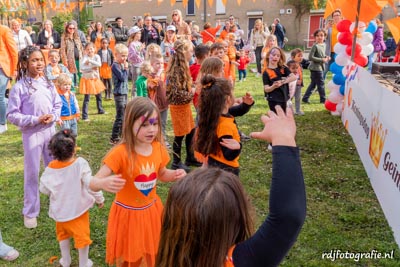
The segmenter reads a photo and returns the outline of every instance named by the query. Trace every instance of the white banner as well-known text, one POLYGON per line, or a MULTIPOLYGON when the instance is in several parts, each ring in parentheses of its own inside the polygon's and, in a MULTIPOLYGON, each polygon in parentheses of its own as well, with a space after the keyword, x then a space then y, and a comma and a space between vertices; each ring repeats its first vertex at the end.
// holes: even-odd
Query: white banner
POLYGON ((400 248, 400 137, 400 96, 378 83, 374 77, 363 68, 356 65, 351 65, 346 67, 351 71, 347 77, 345 94, 343 106, 342 121, 349 133, 353 139, 362 162, 388 222, 394 233, 395 240, 400 248))

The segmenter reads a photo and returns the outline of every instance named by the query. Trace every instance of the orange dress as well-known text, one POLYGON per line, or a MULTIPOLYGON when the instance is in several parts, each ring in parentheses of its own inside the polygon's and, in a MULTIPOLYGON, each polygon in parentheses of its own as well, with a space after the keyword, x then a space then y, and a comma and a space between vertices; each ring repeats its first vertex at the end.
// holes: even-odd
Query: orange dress
MULTIPOLYGON (((229 60, 229 62, 236 62, 236 49, 234 45, 230 45, 228 48, 228 53, 227 53, 229 60)), ((230 68, 229 69, 230 76, 231 76, 233 81, 235 81, 236 75, 236 65, 234 64, 229 64, 230 68)))
POLYGON ((105 157, 104 162, 115 174, 121 174, 126 181, 124 188, 117 193, 109 213, 108 226, 106 240, 106 261, 109 265, 120 264, 124 262, 134 262, 138 264, 145 262, 145 259, 151 259, 151 262, 147 262, 144 266, 154 266, 159 242, 161 227, 161 220, 163 208, 162 202, 156 192, 156 184, 159 170, 165 167, 168 163, 170 159, 167 150, 161 143, 154 141, 152 144, 152 154, 148 156, 144 156, 139 154, 131 154, 133 165, 132 170, 129 161, 128 151, 125 144, 121 144, 114 147, 105 157))
POLYGON ((229 81, 230 75, 230 66, 229 57, 228 55, 224 55, 223 61, 224 65, 224 78, 228 79, 229 81))

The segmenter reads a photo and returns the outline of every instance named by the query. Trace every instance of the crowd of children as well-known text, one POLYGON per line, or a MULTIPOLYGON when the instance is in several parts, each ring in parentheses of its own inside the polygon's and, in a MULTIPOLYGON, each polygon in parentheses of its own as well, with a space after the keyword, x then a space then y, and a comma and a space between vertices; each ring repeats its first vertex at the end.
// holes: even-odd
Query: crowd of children
MULTIPOLYGON (((90 240, 88 209, 95 203, 102 208, 104 201, 101 190, 116 193, 109 213, 106 240, 106 262, 111 265, 124 266, 155 266, 162 228, 161 220, 163 205, 156 191, 157 180, 168 182, 178 181, 192 171, 191 167, 209 166, 239 175, 239 157, 242 150, 243 133, 239 129, 234 117, 245 115, 255 103, 250 91, 242 97, 235 97, 234 90, 238 71, 238 82, 246 82, 248 65, 250 60, 248 51, 237 46, 237 35, 227 32, 227 39, 216 42, 209 46, 201 44, 194 47, 192 41, 177 39, 175 26, 171 25, 166 28, 166 35, 161 45, 150 44, 146 47, 141 41, 141 29, 135 25, 128 32, 129 36, 127 44, 119 43, 111 51, 109 39, 105 38, 97 40, 100 47, 97 52, 94 43, 87 43, 79 63, 82 76, 79 85, 79 93, 84 95, 82 109, 79 108, 71 74, 65 66, 59 63, 60 57, 57 50, 49 51, 49 65, 45 66, 44 57, 40 50, 32 46, 22 50, 19 58, 17 82, 11 93, 7 116, 8 120, 22 130, 24 150, 29 152, 24 154, 24 223, 27 228, 36 228, 40 206, 39 190, 50 197, 49 216, 56 221, 56 234, 61 253, 60 264, 65 267, 71 265, 70 240, 73 237, 79 253, 79 266, 93 266, 88 256, 90 240), (110 142, 113 146, 103 159, 102 165, 93 178, 87 161, 77 156, 78 120, 89 121, 89 102, 91 94, 96 96, 97 114, 105 114, 101 99, 114 99, 115 117, 111 131, 110 142), (168 141, 166 128, 169 112, 174 137, 171 147, 168 141), (70 195, 74 195, 73 209, 63 207, 63 203, 70 195), (39 187, 40 158, 44 158, 45 168, 39 187), (167 168, 170 158, 168 151, 172 147, 172 168, 167 168), (131 99, 129 95, 128 81, 130 75, 132 82, 131 99), (183 140, 185 140, 186 158, 182 156, 183 140), (196 120, 192 114, 192 102, 196 111, 196 120)), ((262 77, 265 96, 272 114, 279 114, 279 120, 289 120, 283 127, 289 127, 293 120, 292 112, 285 108, 293 97, 296 104, 294 114, 303 115, 300 107, 303 78, 301 64, 304 55, 300 49, 293 50, 287 65, 284 52, 276 46, 276 37, 268 35, 262 51, 263 62, 262 77)), ((274 145, 295 146, 290 136, 284 144, 274 143, 275 133, 255 137, 269 140, 274 145)), ((238 239, 234 239, 225 252, 232 256, 228 250, 238 239)), ((297 168, 296 179, 302 179, 297 168)), ((159 257, 157 261, 165 261, 159 257)))

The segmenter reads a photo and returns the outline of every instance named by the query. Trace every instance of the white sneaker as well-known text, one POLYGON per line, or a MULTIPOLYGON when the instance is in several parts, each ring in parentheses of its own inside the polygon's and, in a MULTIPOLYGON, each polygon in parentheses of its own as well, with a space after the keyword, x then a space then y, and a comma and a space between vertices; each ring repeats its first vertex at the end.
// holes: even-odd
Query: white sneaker
POLYGON ((268 144, 268 150, 271 151, 272 151, 272 145, 270 144, 268 144))
POLYGON ((29 229, 36 228, 37 226, 37 218, 31 218, 24 216, 24 226, 29 229))
POLYGON ((1 123, 0 126, 0 134, 1 134, 7 131, 7 124, 2 125, 1 123))

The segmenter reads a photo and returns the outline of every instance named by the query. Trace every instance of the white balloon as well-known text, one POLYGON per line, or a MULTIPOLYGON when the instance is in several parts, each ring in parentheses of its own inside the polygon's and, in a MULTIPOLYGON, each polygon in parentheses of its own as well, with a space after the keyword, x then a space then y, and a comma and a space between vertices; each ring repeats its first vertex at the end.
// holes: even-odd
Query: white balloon
POLYGON ((339 92, 340 87, 341 86, 336 84, 332 81, 334 80, 330 80, 327 85, 327 89, 328 88, 330 92, 337 91, 339 92))
POLYGON ((340 113, 341 114, 342 113, 343 105, 343 101, 339 101, 341 102, 337 103, 336 107, 336 111, 340 113))
POLYGON ((340 53, 342 54, 338 54, 335 58, 335 63, 336 61, 337 65, 342 66, 346 66, 350 61, 350 57, 345 53, 340 53))
POLYGON ((361 54, 366 55, 364 56, 368 56, 374 52, 374 46, 371 44, 366 45, 362 46, 361 54))
POLYGON ((335 91, 331 91, 331 92, 328 97, 328 100, 333 103, 340 103, 343 99, 343 95, 340 94, 339 90, 335 91))
MULTIPOLYGON (((363 21, 359 21, 358 26, 358 33, 363 33, 366 29, 366 25, 363 21)), ((354 22, 350 25, 350 29, 349 27, 351 34, 354 31, 355 27, 355 22, 354 22)))
POLYGON ((357 38, 357 43, 358 43, 363 46, 364 45, 366 45, 371 44, 371 43, 373 39, 373 35, 369 32, 363 32, 361 36, 361 38, 357 38))
POLYGON ((334 47, 334 51, 336 54, 340 54, 345 52, 346 50, 346 46, 341 44, 338 42, 337 42, 334 47))

